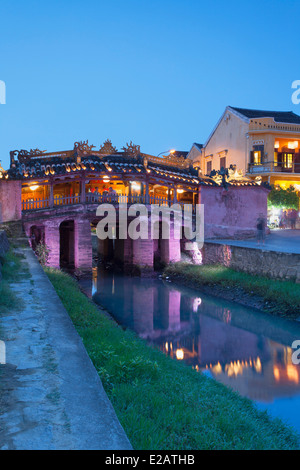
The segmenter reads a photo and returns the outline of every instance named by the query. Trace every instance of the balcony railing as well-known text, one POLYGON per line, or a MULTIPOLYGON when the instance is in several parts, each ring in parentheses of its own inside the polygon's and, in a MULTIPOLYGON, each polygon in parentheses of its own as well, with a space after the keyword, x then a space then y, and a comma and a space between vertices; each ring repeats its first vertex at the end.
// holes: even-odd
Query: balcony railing
POLYGON ((279 172, 282 173, 300 173, 300 162, 292 161, 288 163, 284 162, 277 162, 271 161, 273 162, 263 162, 259 164, 250 163, 248 166, 248 174, 258 174, 279 172))
MULTIPOLYGON (((106 203, 115 205, 125 203, 129 205, 135 204, 156 205, 169 207, 174 204, 178 204, 183 208, 184 205, 188 205, 186 210, 195 213, 197 207, 187 202, 179 201, 175 201, 171 199, 154 196, 136 195, 122 195, 114 194, 110 195, 103 194, 87 193, 85 196, 85 204, 95 204, 97 205, 106 203)), ((59 206, 66 206, 82 204, 81 196, 77 195, 73 196, 55 196, 51 205, 50 203, 50 199, 33 199, 22 201, 22 212, 56 208, 59 206)))
POLYGON ((22 211, 29 211, 34 210, 45 209, 49 207, 49 199, 29 199, 25 201, 22 201, 22 211))

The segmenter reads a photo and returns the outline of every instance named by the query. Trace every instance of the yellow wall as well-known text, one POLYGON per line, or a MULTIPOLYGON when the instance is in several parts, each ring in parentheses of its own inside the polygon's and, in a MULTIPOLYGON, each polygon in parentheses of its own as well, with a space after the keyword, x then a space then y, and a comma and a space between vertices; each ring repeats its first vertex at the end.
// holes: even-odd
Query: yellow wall
POLYGON ((225 114, 207 144, 204 150, 205 155, 201 160, 201 168, 203 173, 206 174, 206 162, 212 160, 212 169, 219 170, 220 168, 220 157, 225 156, 225 153, 219 154, 217 152, 222 152, 227 149, 228 151, 226 155, 226 167, 228 168, 231 164, 235 164, 238 170, 246 170, 247 141, 246 134, 248 130, 248 124, 229 111, 225 113, 225 114))

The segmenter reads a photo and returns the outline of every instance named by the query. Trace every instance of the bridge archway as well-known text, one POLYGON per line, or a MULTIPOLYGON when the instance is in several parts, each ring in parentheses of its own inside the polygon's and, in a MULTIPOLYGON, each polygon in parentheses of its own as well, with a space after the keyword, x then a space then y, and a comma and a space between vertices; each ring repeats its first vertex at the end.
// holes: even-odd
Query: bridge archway
POLYGON ((31 246, 34 251, 36 250, 38 244, 44 242, 44 228, 36 225, 32 225, 30 228, 29 234, 31 246))
POLYGON ((71 268, 71 269, 75 267, 75 227, 74 220, 68 220, 61 223, 59 227, 60 243, 60 267, 63 268, 71 268))

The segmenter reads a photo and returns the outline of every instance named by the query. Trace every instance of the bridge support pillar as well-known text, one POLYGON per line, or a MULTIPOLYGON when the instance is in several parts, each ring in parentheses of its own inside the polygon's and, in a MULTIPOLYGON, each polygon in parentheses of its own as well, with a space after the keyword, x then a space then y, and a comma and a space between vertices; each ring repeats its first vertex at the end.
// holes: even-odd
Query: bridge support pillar
POLYGON ((181 259, 181 252, 180 239, 175 239, 174 237, 174 233, 173 226, 171 226, 170 229, 170 238, 168 239, 161 239, 160 242, 160 249, 161 261, 166 264, 174 262, 179 262, 181 259))
POLYGON ((92 269, 92 245, 91 228, 89 220, 83 219, 75 219, 75 268, 82 269, 92 269))
POLYGON ((50 266, 56 268, 60 269, 60 240, 59 223, 54 220, 49 220, 45 225, 45 243, 47 247, 48 247, 50 251, 49 255, 48 262, 50 266))
POLYGON ((138 239, 136 240, 132 240, 132 264, 140 266, 142 268, 153 268, 154 256, 154 241, 151 239, 142 240, 144 239, 138 239))

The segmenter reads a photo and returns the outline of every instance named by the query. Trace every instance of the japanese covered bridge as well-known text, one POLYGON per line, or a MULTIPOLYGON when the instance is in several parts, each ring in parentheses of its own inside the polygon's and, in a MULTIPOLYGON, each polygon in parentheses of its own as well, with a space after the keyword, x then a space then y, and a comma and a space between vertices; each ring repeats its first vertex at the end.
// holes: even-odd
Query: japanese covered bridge
MULTIPOLYGON (((11 162, 7 171, 0 167, 0 222, 22 219, 24 229, 34 248, 40 242, 45 243, 50 250, 49 264, 57 268, 67 263, 81 269, 91 268, 92 262, 92 246, 91 227, 96 226, 99 220, 95 210, 102 203, 118 204, 123 203, 131 204, 140 203, 149 207, 153 204, 164 206, 188 204, 194 214, 198 204, 204 204, 205 226, 205 237, 214 238, 252 236, 255 230, 255 222, 259 213, 266 212, 268 191, 254 181, 245 178, 233 171, 225 176, 217 174, 214 178, 202 175, 185 156, 177 156, 171 155, 162 157, 124 152, 105 153, 96 150, 86 142, 76 142, 72 151, 48 153, 38 150, 10 152, 11 162)), ((113 257, 125 265, 132 266, 136 265, 152 268, 156 259, 166 263, 180 260, 181 252, 183 248, 182 240, 176 240, 171 236, 169 240, 142 240, 119 240, 117 235, 115 240, 98 240, 98 249, 101 257, 113 257)))

